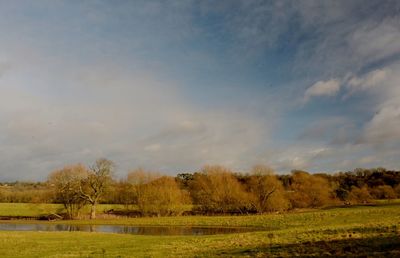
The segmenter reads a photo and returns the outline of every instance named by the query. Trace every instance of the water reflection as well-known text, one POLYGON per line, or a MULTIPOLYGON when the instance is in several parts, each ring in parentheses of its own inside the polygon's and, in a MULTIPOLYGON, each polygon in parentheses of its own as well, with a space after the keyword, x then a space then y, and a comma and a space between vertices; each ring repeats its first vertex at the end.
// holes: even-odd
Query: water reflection
POLYGON ((208 235, 219 234, 236 233, 254 231, 252 228, 227 228, 205 227, 173 227, 151 226, 134 226, 112 225, 79 225, 57 224, 16 224, 6 223, 4 224, 0 224, 0 230, 7 231, 71 231, 94 232, 120 233, 123 234, 152 235, 208 235))

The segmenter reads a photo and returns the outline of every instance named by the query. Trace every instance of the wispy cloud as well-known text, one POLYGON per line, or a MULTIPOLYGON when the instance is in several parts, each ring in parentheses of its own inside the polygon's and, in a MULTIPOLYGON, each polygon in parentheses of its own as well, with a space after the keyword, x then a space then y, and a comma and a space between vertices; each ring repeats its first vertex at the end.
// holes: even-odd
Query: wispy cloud
POLYGON ((335 79, 330 79, 332 80, 324 81, 319 81, 314 84, 305 91, 303 102, 305 103, 309 101, 310 99, 314 97, 333 96, 337 95, 340 90, 341 85, 339 81, 335 79))

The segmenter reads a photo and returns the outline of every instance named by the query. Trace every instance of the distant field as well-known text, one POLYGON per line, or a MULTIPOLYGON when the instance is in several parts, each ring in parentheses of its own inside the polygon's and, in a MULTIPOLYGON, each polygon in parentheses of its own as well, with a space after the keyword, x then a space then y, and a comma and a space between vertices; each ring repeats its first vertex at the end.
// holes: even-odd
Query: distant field
MULTIPOLYGON (((95 220, 95 224, 167 225, 179 225, 216 226, 247 226, 264 228, 266 231, 235 234, 207 236, 146 236, 97 233, 67 232, 0 232, 0 257, 163 257, 167 256, 174 257, 246 256, 251 257, 277 256, 290 257, 297 255, 335 256, 356 254, 360 255, 400 257, 400 207, 397 203, 384 206, 340 208, 293 213, 246 216, 218 216, 212 217, 200 216, 95 220)), ((86 219, 67 223, 89 223, 86 219)))
MULTIPOLYGON (((0 203, 0 216, 7 216, 16 217, 20 216, 33 217, 37 217, 54 213, 61 213, 65 212, 63 205, 59 204, 35 203, 0 203)), ((96 210, 98 215, 102 214, 106 211, 108 211, 112 209, 117 211, 125 209, 124 205, 116 204, 98 204, 96 210)), ((375 200, 374 203, 381 206, 400 204, 400 199, 396 199, 392 200, 375 200)), ((81 214, 85 214, 88 215, 90 211, 90 206, 87 205, 81 210, 81 214)), ((184 210, 191 210, 191 205, 186 205, 184 210)), ((130 209, 135 210, 135 206, 130 205, 130 209)), ((329 210, 334 207, 328 207, 329 210)))
MULTIPOLYGON (((64 212, 64 208, 62 204, 30 203, 0 203, 0 216, 17 216, 38 217, 44 215, 48 215, 54 213, 60 213, 64 212)), ((96 209, 98 213, 102 213, 105 211, 112 209, 122 209, 124 205, 106 204, 99 204, 96 209)), ((82 213, 89 213, 90 208, 91 207, 87 206, 82 209, 82 213)))
MULTIPOLYGON (((62 204, 33 203, 0 203, 0 217, 8 217, 6 216, 14 217, 39 217, 44 215, 48 215, 54 213, 64 213, 65 210, 62 204)), ((98 204, 96 207, 97 214, 101 216, 103 214, 107 211, 112 209, 116 211, 121 210, 119 211, 125 210, 125 206, 120 204, 98 204)), ((81 215, 89 215, 90 211, 90 206, 86 205, 81 211, 81 215)), ((191 210, 192 205, 184 205, 184 210, 191 210)), ((133 205, 129 205, 130 210, 134 210, 137 208, 133 205)))

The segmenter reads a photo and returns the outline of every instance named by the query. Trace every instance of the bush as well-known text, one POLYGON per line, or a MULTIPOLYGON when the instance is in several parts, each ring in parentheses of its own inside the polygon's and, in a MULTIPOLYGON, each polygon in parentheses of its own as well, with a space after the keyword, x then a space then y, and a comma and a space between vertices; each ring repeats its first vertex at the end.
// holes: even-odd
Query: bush
POLYGON ((348 200, 352 202, 359 203, 368 203, 372 201, 372 197, 369 192, 367 186, 360 188, 353 186, 348 197, 348 200))
POLYGON ((320 207, 329 204, 333 202, 333 191, 327 179, 317 175, 310 175, 309 173, 302 171, 294 171, 292 174, 292 178, 291 191, 289 195, 290 200, 293 207, 299 208, 314 207, 320 207))
POLYGON ((184 205, 189 203, 188 194, 184 191, 179 188, 174 178, 165 176, 163 176, 144 185, 142 185, 142 191, 138 198, 138 202, 137 204, 140 212, 144 215, 155 215, 159 216, 180 215, 184 210, 184 205))
POLYGON ((221 213, 243 213, 250 209, 251 197, 244 189, 244 188, 233 175, 231 171, 221 166, 207 166, 202 169, 201 173, 196 173, 190 184, 190 192, 193 199, 194 203, 198 205, 198 208, 204 212, 221 213))
POLYGON ((274 175, 272 170, 267 167, 263 166, 255 166, 252 170, 252 174, 249 179, 247 183, 248 190, 251 194, 252 198, 252 204, 257 212, 260 213, 285 210, 289 208, 289 203, 285 195, 285 191, 283 187, 282 182, 274 175))
POLYGON ((392 187, 388 185, 381 185, 370 190, 372 196, 376 199, 394 199, 396 198, 396 194, 392 187))

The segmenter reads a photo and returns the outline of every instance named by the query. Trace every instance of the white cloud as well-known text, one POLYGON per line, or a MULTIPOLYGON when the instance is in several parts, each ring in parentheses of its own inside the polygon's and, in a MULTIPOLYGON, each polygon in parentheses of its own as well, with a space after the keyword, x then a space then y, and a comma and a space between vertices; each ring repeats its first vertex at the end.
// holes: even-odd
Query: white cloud
POLYGON ((381 105, 376 113, 370 121, 365 125, 365 129, 360 142, 370 143, 378 147, 381 147, 385 145, 393 145, 398 146, 400 143, 400 96, 397 96, 398 103, 386 102, 381 105))
POLYGON ((162 152, 148 152, 139 159, 144 164, 150 164, 152 160, 157 161, 158 169, 175 169, 179 171, 187 169, 199 168, 205 164, 219 164, 240 170, 253 164, 257 163, 256 157, 259 148, 269 141, 270 128, 264 126, 253 118, 247 115, 227 112, 215 111, 211 113, 197 112, 190 113, 191 119, 188 118, 168 127, 149 137, 139 144, 149 147, 155 145, 162 145, 162 152))
POLYGON ((282 167, 293 167, 294 161, 292 157, 297 157, 297 161, 302 161, 303 167, 310 169, 316 170, 320 167, 334 167, 338 170, 367 166, 371 167, 378 166, 382 166, 390 168, 397 168, 400 164, 398 160, 400 141, 400 63, 394 63, 372 71, 360 76, 346 76, 341 80, 346 82, 344 90, 345 97, 343 101, 353 101, 357 94, 362 94, 365 101, 369 106, 358 107, 366 111, 362 114, 365 115, 369 109, 374 112, 369 114, 370 118, 359 125, 352 123, 351 118, 341 117, 327 117, 321 118, 304 131, 300 136, 300 141, 305 139, 309 142, 315 142, 320 141, 320 143, 329 147, 329 152, 324 152, 326 155, 319 160, 313 158, 311 147, 304 147, 301 155, 299 155, 299 150, 295 153, 283 154, 286 159, 281 164, 282 167))
POLYGON ((305 144, 293 145, 289 146, 286 148, 280 147, 266 153, 265 154, 265 160, 262 161, 267 164, 277 171, 283 173, 289 172, 294 169, 310 170, 315 171, 319 169, 319 166, 322 160, 323 161, 333 153, 331 148, 322 145, 310 144, 303 143, 305 144))
POLYGON ((369 144, 378 149, 389 148, 400 145, 400 74, 400 64, 395 64, 383 68, 374 70, 362 76, 358 77, 354 76, 348 82, 348 92, 346 96, 347 97, 357 93, 368 93, 374 106, 373 107, 374 114, 371 114, 371 119, 365 123, 357 142, 364 144, 369 144))
POLYGON ((389 57, 400 52, 400 23, 398 18, 388 18, 376 23, 368 23, 356 29, 348 38, 349 44, 357 57, 362 59, 365 62, 370 62, 389 57))
POLYGON ((328 96, 333 96, 337 95, 340 89, 340 83, 341 82, 336 79, 330 79, 332 80, 324 81, 319 81, 314 84, 305 91, 303 102, 308 102, 311 98, 315 97, 328 96))
POLYGON ((381 84, 385 83, 384 82, 388 77, 391 71, 388 69, 378 69, 372 71, 365 75, 361 77, 354 76, 350 78, 347 85, 348 85, 349 91, 351 91, 347 94, 350 95, 357 91, 363 91, 370 90, 375 87, 379 87, 379 85, 381 89, 385 86, 381 84))

